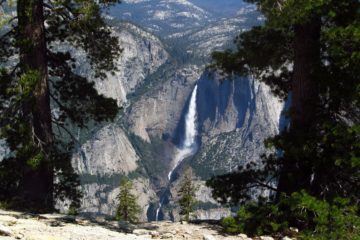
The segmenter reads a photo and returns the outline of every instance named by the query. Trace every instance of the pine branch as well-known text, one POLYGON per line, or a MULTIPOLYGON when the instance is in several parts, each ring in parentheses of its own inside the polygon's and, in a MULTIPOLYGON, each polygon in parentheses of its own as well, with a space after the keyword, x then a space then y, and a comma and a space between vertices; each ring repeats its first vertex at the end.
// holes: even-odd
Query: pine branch
POLYGON ((58 127, 59 127, 65 131, 75 142, 80 143, 78 139, 65 127, 63 126, 64 125, 54 120, 52 120, 52 124, 53 123, 58 127))

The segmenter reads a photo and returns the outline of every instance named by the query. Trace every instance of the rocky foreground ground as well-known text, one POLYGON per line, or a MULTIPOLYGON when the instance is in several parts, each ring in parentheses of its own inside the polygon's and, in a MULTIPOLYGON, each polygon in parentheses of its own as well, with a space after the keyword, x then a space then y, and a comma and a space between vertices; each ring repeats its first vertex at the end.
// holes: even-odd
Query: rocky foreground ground
MULTIPOLYGON (((217 225, 206 223, 197 224, 162 222, 140 224, 135 226, 113 221, 107 221, 101 218, 93 219, 88 219, 57 214, 44 214, 40 215, 25 213, 4 211, 0 209, 0 240, 13 240, 17 239, 30 240, 120 240, 167 239, 181 240, 185 239, 194 240, 252 240, 245 235, 229 236, 222 233, 217 225)), ((273 238, 264 236, 256 239, 267 240, 272 240, 273 238)), ((285 240, 290 240, 290 238, 282 238, 285 240)))

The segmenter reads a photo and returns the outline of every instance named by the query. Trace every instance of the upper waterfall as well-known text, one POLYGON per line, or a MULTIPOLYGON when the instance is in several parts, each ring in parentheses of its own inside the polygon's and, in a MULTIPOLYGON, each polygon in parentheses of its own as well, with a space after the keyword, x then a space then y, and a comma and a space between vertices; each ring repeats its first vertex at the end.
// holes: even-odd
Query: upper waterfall
POLYGON ((171 177, 173 172, 185 158, 191 155, 196 151, 197 147, 196 139, 197 131, 197 105, 196 101, 197 97, 197 91, 198 87, 196 84, 192 92, 188 109, 185 118, 185 137, 183 141, 180 145, 180 148, 175 155, 174 161, 174 165, 172 169, 169 173, 168 175, 168 179, 171 180, 171 177))
POLYGON ((197 130, 196 126, 197 120, 197 107, 196 103, 197 91, 198 86, 196 85, 195 84, 191 97, 188 111, 185 120, 185 137, 184 142, 182 147, 185 148, 193 148, 196 143, 195 138, 197 134, 197 130))

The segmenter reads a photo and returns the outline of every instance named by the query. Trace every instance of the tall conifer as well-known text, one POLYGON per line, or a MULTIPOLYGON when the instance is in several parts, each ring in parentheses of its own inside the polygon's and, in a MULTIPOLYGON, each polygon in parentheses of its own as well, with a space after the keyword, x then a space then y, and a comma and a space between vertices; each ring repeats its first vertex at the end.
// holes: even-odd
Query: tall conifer
POLYGON ((121 180, 120 185, 120 192, 118 196, 119 204, 118 209, 117 207, 116 217, 118 220, 129 221, 127 222, 135 223, 139 221, 140 207, 137 202, 137 197, 131 192, 135 189, 133 189, 133 183, 128 179, 125 178, 121 180))
POLYGON ((111 35, 111 31, 104 20, 101 14, 102 9, 111 4, 119 2, 118 0, 105 0, 101 1, 85 0, 25 0, 11 1, 4 0, 0 2, 2 8, 9 11, 16 9, 16 16, 1 19, 2 28, 0 38, 0 138, 6 140, 11 153, 0 163, 0 201, 21 202, 23 204, 14 204, 25 208, 50 209, 54 206, 54 195, 61 197, 79 198, 79 194, 75 189, 78 184, 77 177, 71 167, 70 158, 71 152, 75 139, 67 128, 69 122, 83 128, 90 119, 98 121, 111 120, 116 116, 118 109, 116 101, 98 94, 94 88, 94 83, 75 73, 74 59, 69 52, 60 51, 56 46, 70 45, 84 49, 91 64, 98 78, 105 78, 105 71, 113 71, 115 67, 113 59, 118 57, 121 51, 116 38, 111 35), (65 143, 62 137, 55 134, 54 127, 69 135, 70 142, 65 143))
MULTIPOLYGON (((294 196, 305 196, 304 199, 315 199, 336 205, 339 197, 345 199, 356 206, 360 201, 360 116, 359 112, 360 88, 359 76, 360 72, 360 2, 356 0, 326 0, 320 1, 306 0, 302 1, 290 0, 248 0, 255 3, 266 19, 263 26, 257 26, 236 38, 237 51, 214 52, 214 66, 226 73, 233 73, 245 76, 252 76, 270 86, 275 94, 289 103, 291 107, 285 115, 289 118, 289 125, 277 136, 265 141, 266 146, 278 150, 274 153, 262 156, 262 162, 251 163, 246 166, 240 166, 238 172, 216 177, 207 182, 214 188, 213 194, 225 202, 246 202, 254 198, 254 189, 271 191, 270 197, 267 201, 283 211, 288 211, 288 219, 291 223, 300 227, 308 227, 296 217, 288 204, 281 204, 282 200, 294 196)), ((314 222, 309 213, 307 223, 314 222)))

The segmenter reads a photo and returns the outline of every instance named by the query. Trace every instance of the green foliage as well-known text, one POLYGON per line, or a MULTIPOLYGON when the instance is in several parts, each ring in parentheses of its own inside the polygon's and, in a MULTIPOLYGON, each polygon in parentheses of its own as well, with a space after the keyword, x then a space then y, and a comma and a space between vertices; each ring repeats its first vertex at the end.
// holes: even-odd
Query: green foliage
MULTIPOLYGON (((23 203, 11 205, 21 207, 37 205, 26 200, 30 196, 36 198, 36 191, 41 191, 40 187, 29 190, 31 176, 44 177, 42 181, 33 179, 46 185, 44 198, 50 199, 53 195, 63 200, 68 199, 73 200, 73 206, 78 207, 80 197, 78 176, 73 170, 71 164, 71 153, 74 148, 75 141, 71 133, 67 128, 71 124, 76 124, 81 127, 87 127, 89 123, 113 120, 119 111, 116 101, 99 94, 95 90, 93 82, 75 72, 75 61, 70 52, 60 52, 52 46, 65 44, 69 44, 82 49, 87 53, 87 57, 97 77, 104 78, 107 72, 116 70, 115 61, 122 52, 117 37, 113 36, 110 28, 103 19, 102 10, 112 4, 121 2, 117 0, 86 1, 82 0, 65 0, 47 1, 47 6, 37 5, 43 1, 22 1, 1 1, 1 5, 5 11, 11 11, 10 5, 17 7, 17 21, 12 21, 7 12, 0 19, 0 25, 5 24, 0 33, 0 139, 6 139, 10 152, 0 164, 0 201, 23 203), (49 133, 53 139, 45 143, 38 135, 37 130, 45 127, 36 113, 45 111, 50 119, 46 119, 48 129, 55 127, 60 130, 49 133), (44 61, 39 60, 43 54, 37 52, 39 59, 29 57, 35 47, 46 55, 44 61), (45 33, 34 36, 25 29, 30 29, 36 32, 45 33), (70 135, 66 141, 61 141, 66 138, 62 134, 70 135), (33 13, 38 10, 37 14, 33 13)), ((45 207, 38 203, 40 209, 45 207)), ((50 204, 54 203, 49 199, 50 204)))
POLYGON ((137 196, 136 196, 132 193, 133 189, 133 185, 131 181, 127 178, 123 178, 120 182, 120 192, 118 196, 119 204, 119 205, 116 212, 116 219, 119 220, 128 221, 132 223, 137 223, 139 220, 139 215, 141 211, 140 207, 137 203, 137 196))
POLYGON ((33 92, 35 87, 39 81, 41 77, 39 71, 35 70, 29 70, 20 77, 19 82, 18 92, 24 97, 29 97, 32 92, 33 92))
POLYGON ((275 187, 273 183, 278 171, 275 164, 270 163, 275 160, 269 158, 267 159, 263 159, 263 161, 269 163, 262 167, 260 163, 251 162, 243 166, 239 166, 238 171, 222 175, 212 177, 211 179, 207 180, 206 185, 212 188, 212 194, 215 199, 224 204, 229 203, 235 205, 239 203, 245 203, 251 200, 258 195, 254 195, 254 189, 259 190, 268 190, 266 189, 274 190, 275 187))
POLYGON ((256 203, 252 202, 246 204, 239 209, 235 217, 228 217, 223 219, 221 223, 225 231, 232 234, 243 233, 249 234, 251 236, 257 235, 258 236, 269 234, 272 234, 278 232, 282 232, 288 229, 287 216, 280 210, 278 205, 271 204, 267 203, 256 203))
POLYGON ((240 167, 238 172, 215 177, 207 182, 213 189, 214 196, 223 202, 229 202, 236 204, 260 198, 253 192, 266 189, 272 191, 265 205, 261 201, 253 207, 246 205, 243 211, 238 213, 237 218, 224 220, 224 225, 230 232, 243 230, 253 234, 265 233, 280 230, 287 225, 297 227, 301 230, 303 239, 358 239, 358 224, 359 212, 356 207, 360 198, 360 170, 359 166, 360 152, 359 144, 360 138, 359 81, 360 57, 360 2, 356 0, 309 0, 299 1, 249 0, 248 2, 256 3, 266 18, 265 25, 241 34, 236 40, 237 47, 235 51, 218 52, 213 54, 214 66, 225 73, 245 75, 254 74, 261 81, 269 85, 275 94, 283 99, 293 100, 293 105, 287 114, 291 125, 278 135, 266 141, 266 145, 276 149, 275 153, 262 156, 262 162, 254 163, 240 167), (301 107, 315 113, 307 118, 296 113, 301 107), (307 64, 316 65, 311 67, 311 73, 304 73, 307 64), (298 95, 292 99, 291 92, 298 95), (305 74, 301 80, 300 74, 305 74), (305 38, 307 32, 310 37, 305 38), (307 106, 314 106, 313 110, 307 106), (308 88, 304 87, 308 83, 308 88))
POLYGON ((189 221, 191 212, 193 212, 194 208, 196 202, 195 195, 197 188, 192 179, 192 174, 190 169, 189 169, 185 171, 183 180, 182 181, 180 185, 180 189, 178 192, 179 195, 180 215, 184 216, 184 220, 189 221))
POLYGON ((358 215, 358 207, 354 205, 347 199, 341 198, 337 198, 332 201, 327 201, 316 198, 304 192, 294 192, 290 197, 283 195, 279 201, 275 204, 270 202, 251 202, 244 205, 240 208, 235 217, 228 217, 223 219, 221 223, 226 232, 232 234, 245 233, 251 236, 258 236, 266 234, 271 235, 284 235, 289 234, 289 227, 296 225, 301 227, 298 239, 316 239, 323 240, 327 239, 331 240, 340 239, 359 239, 360 233, 360 218, 358 215))
POLYGON ((320 200, 304 192, 299 193, 293 193, 289 201, 290 203, 291 209, 297 217, 298 221, 308 222, 309 220, 313 222, 313 226, 304 229, 304 230, 301 234, 301 239, 316 239, 320 240, 331 239, 360 239, 360 217, 358 214, 358 206, 352 204, 349 199, 341 198, 336 198, 331 202, 323 200, 320 200))
POLYGON ((244 232, 243 227, 244 226, 240 225, 235 218, 236 217, 227 217, 221 220, 221 224, 225 232, 231 234, 237 234, 242 233, 244 232))
POLYGON ((78 210, 76 206, 72 205, 69 207, 68 213, 66 214, 73 216, 79 215, 78 214, 78 210))
POLYGON ((234 40, 237 47, 237 51, 230 50, 223 52, 213 52, 212 57, 215 61, 213 66, 224 71, 242 75, 244 76, 252 74, 262 81, 269 85, 275 94, 282 98, 286 98, 290 88, 291 72, 285 64, 293 61, 294 55, 292 48, 293 46, 292 37, 293 39, 293 33, 289 32, 285 29, 275 29, 264 26, 257 27, 254 27, 251 31, 245 32, 240 35, 234 40), (281 72, 276 73, 274 70, 281 70, 281 72))
MULTIPOLYGON (((55 99, 55 104, 61 109, 60 114, 57 120, 61 123, 68 119, 80 127, 85 127, 92 119, 98 122, 105 121, 113 121, 119 110, 115 99, 105 97, 104 95, 100 95, 94 87, 94 82, 90 82, 85 78, 72 73, 70 68, 67 66, 61 66, 64 75, 66 73, 67 78, 59 80, 53 83, 53 95, 55 99)), ((61 57, 60 53, 53 57, 61 57)))
POLYGON ((26 161, 27 165, 29 165, 32 169, 36 170, 40 165, 43 160, 44 160, 44 156, 43 153, 40 153, 35 156, 31 158, 26 161))

